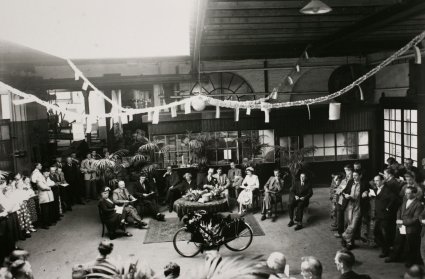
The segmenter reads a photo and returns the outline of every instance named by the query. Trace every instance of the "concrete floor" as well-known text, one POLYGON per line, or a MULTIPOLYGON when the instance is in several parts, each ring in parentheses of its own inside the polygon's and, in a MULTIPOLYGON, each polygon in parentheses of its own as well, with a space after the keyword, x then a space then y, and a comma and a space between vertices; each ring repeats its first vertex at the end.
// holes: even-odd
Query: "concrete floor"
MULTIPOLYGON (((86 205, 75 206, 73 212, 68 213, 57 225, 47 230, 39 230, 29 239, 18 244, 22 248, 27 249, 31 254, 30 260, 36 278, 70 278, 71 268, 74 264, 89 262, 97 257, 97 246, 101 238, 101 225, 99 224, 96 203, 86 205)), ((330 220, 328 216, 328 193, 326 188, 315 189, 307 218, 308 222, 305 228, 297 232, 287 227, 288 215, 285 211, 274 223, 269 220, 261 222, 259 212, 255 215, 266 235, 254 237, 253 244, 243 253, 247 255, 267 255, 274 251, 283 252, 287 257, 291 275, 299 278, 300 257, 312 254, 320 259, 324 268, 324 278, 335 278, 338 274, 335 269, 334 258, 336 250, 340 249, 340 241, 334 238, 329 229, 330 220)), ((155 271, 162 272, 163 267, 170 261, 177 262, 182 268, 183 275, 185 268, 203 260, 202 254, 190 259, 180 257, 175 251, 171 242, 148 244, 143 244, 146 231, 130 228, 129 230, 134 236, 130 238, 122 238, 114 240, 115 247, 112 256, 126 258, 137 258, 148 262, 155 271)), ((361 273, 368 273, 374 278, 400 278, 404 271, 404 264, 385 264, 382 259, 378 258, 379 250, 360 246, 360 248, 353 250, 358 262, 355 270, 361 273)), ((219 252, 224 256, 236 254, 223 247, 219 252)), ((166 217, 173 217, 177 215, 167 212, 166 217)))

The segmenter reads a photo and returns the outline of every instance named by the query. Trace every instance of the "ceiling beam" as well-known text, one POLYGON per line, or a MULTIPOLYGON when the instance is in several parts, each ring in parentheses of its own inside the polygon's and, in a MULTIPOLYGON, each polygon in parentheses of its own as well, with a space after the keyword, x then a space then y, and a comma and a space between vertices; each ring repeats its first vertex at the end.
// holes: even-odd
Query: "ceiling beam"
POLYGON ((263 30, 265 29, 269 30, 276 29, 292 29, 315 28, 341 28, 341 25, 351 25, 351 22, 341 22, 337 25, 333 22, 294 22, 290 23, 255 23, 233 24, 207 25, 205 27, 205 31, 209 33, 212 32, 221 32, 242 30, 247 31, 263 30))
POLYGON ((200 54, 202 39, 204 28, 205 17, 207 4, 208 0, 197 0, 196 3, 197 4, 195 31, 193 42, 192 65, 192 73, 198 73, 199 69, 198 68, 198 64, 200 60, 200 54))
MULTIPOLYGON (((219 1, 210 1, 208 4, 208 9, 223 10, 246 9, 274 9, 291 8, 295 8, 300 9, 304 3, 298 0, 282 1, 237 1, 233 0, 229 1, 217 0, 219 1)), ((360 0, 352 1, 330 0, 326 0, 326 4, 334 8, 337 7, 351 7, 382 6, 391 5, 400 1, 398 0, 360 0)))
MULTIPOLYGON (((302 16, 299 11, 299 9, 257 9, 253 10, 250 9, 246 10, 207 10, 207 16, 211 18, 218 17, 266 17, 289 16, 302 16)), ((355 7, 351 8, 333 8, 333 11, 327 15, 361 15, 363 16, 374 13, 383 8, 381 7, 355 7)), ((307 15, 307 17, 312 17, 311 15, 307 15)))
POLYGON ((206 25, 217 24, 242 24, 249 23, 247 24, 258 23, 294 23, 317 22, 343 22, 350 21, 354 22, 358 20, 364 16, 360 14, 356 15, 343 15, 327 14, 319 17, 308 15, 287 16, 283 17, 232 17, 234 16, 226 17, 222 17, 216 18, 206 17, 206 25))
POLYGON ((356 23, 320 40, 313 44, 309 51, 310 51, 312 55, 319 55, 330 48, 343 42, 351 41, 355 41, 359 36, 368 34, 388 25, 423 14, 425 11, 425 0, 405 0, 405 1, 395 4, 376 13, 356 23))
POLYGON ((340 29, 336 26, 332 27, 324 27, 314 26, 316 27, 296 28, 285 28, 263 29, 260 28, 256 29, 250 29, 252 30, 247 29, 217 30, 206 30, 204 36, 206 37, 210 36, 231 35, 253 35, 262 34, 260 35, 269 34, 273 34, 277 35, 286 34, 292 34, 294 33, 301 34, 305 31, 312 33, 321 34, 328 34, 340 29))

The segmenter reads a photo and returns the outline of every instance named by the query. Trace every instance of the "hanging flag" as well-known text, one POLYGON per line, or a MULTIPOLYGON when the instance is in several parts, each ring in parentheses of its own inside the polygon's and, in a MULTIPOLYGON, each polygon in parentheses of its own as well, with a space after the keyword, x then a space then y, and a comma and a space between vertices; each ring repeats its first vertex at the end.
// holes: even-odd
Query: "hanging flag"
POLYGON ((166 104, 165 99, 162 99, 162 106, 166 107, 163 109, 163 112, 169 112, 169 108, 164 106, 166 106, 166 104))
POLYGON ((91 117, 87 117, 86 122, 86 132, 84 133, 88 134, 92 132, 92 128, 93 120, 91 117))
POLYGON ((87 81, 84 81, 83 86, 82 84, 82 88, 85 92, 87 90, 89 85, 87 81))
POLYGON ((133 121, 133 114, 129 114, 128 117, 128 122, 133 121))
POLYGON ((152 124, 158 124, 159 122, 159 110, 155 110, 153 113, 152 120, 152 124))
POLYGON ((288 83, 289 85, 293 85, 294 83, 293 78, 292 80, 291 76, 289 76, 287 77, 288 83))
POLYGON ((153 111, 148 111, 148 122, 152 121, 153 115, 153 111))
POLYGON ((239 120, 239 108, 236 108, 235 111, 235 121, 238 122, 239 120))
POLYGON ((177 117, 177 110, 176 106, 172 106, 171 109, 171 117, 173 118, 177 117))
POLYGON ((249 106, 246 110, 246 115, 250 115, 251 113, 251 109, 249 106))
POLYGON ((76 81, 79 80, 80 76, 79 72, 77 71, 75 71, 75 79, 76 81))
POLYGON ((300 72, 300 67, 297 63, 296 68, 296 72, 300 72))
POLYGON ((186 102, 185 103, 185 114, 190 114, 191 112, 191 103, 192 102, 188 101, 186 102))
POLYGON ((270 110, 265 108, 261 109, 264 111, 265 115, 265 123, 269 123, 269 112, 270 110))
POLYGON ((216 108, 216 113, 215 117, 218 118, 220 118, 220 106, 217 105, 216 108))

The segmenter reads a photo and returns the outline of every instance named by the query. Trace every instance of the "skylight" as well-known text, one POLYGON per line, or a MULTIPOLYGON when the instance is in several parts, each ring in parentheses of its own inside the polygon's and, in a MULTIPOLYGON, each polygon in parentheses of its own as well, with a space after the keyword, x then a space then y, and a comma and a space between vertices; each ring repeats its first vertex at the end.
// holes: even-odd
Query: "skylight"
POLYGON ((193 13, 192 0, 74 0, 70 1, 62 0, 49 0, 35 1, 16 0, 12 1, 1 1, 0 6, 0 39, 4 39, 64 58, 112 58, 166 56, 189 55, 189 22, 191 13, 193 13))

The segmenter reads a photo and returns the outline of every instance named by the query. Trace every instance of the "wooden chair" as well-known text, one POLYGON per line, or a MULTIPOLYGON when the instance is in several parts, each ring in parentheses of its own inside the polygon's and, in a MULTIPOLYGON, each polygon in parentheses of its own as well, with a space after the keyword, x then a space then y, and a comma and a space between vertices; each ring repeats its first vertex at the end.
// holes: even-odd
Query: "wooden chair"
MULTIPOLYGON (((275 193, 276 198, 273 200, 271 209, 272 211, 272 216, 274 210, 274 216, 277 217, 278 209, 278 204, 280 204, 282 213, 284 211, 283 198, 283 191, 280 191, 275 193)), ((261 190, 260 199, 262 204, 262 201, 264 197, 264 190, 261 190)))

